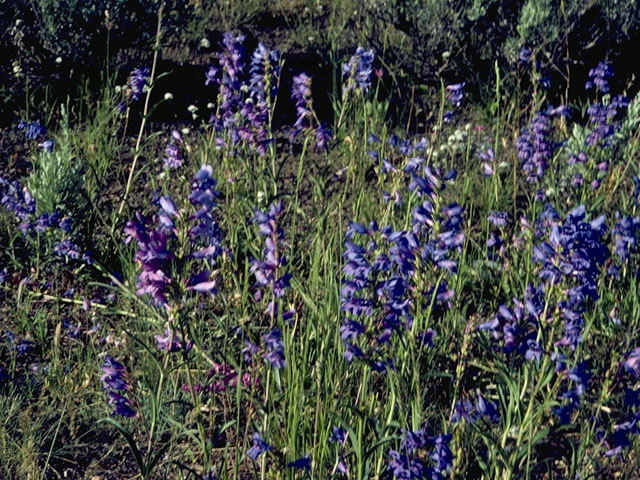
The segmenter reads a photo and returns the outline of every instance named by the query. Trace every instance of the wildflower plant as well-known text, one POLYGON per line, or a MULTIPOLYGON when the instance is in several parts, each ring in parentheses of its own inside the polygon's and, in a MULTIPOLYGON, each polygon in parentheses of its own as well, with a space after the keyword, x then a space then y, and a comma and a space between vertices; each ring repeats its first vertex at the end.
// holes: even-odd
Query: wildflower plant
POLYGON ((261 156, 265 155, 270 144, 275 140, 272 131, 272 122, 280 81, 281 61, 279 51, 267 49, 264 44, 260 43, 250 59, 246 58, 243 35, 235 36, 227 31, 223 38, 224 50, 217 55, 218 60, 217 64, 210 66, 206 74, 205 85, 216 84, 218 88, 216 108, 209 120, 213 127, 216 147, 224 149, 227 155, 235 155, 241 151, 253 152, 261 156))
POLYGON ((348 62, 342 64, 342 91, 340 100, 337 104, 335 110, 339 112, 335 128, 335 132, 340 132, 341 128, 346 120, 345 115, 347 111, 353 108, 352 104, 355 98, 360 99, 362 105, 364 105, 364 96, 371 90, 374 67, 375 55, 372 49, 367 50, 363 47, 359 46, 348 62))
POLYGON ((216 290, 216 281, 212 274, 212 269, 223 252, 221 233, 214 215, 218 193, 216 189, 217 182, 212 176, 212 168, 204 164, 190 182, 191 191, 183 207, 179 209, 169 195, 159 197, 158 202, 159 210, 150 220, 137 212, 135 219, 129 221, 125 229, 128 243, 135 239, 137 243, 136 260, 141 270, 137 279, 137 295, 149 295, 154 305, 172 311, 178 307, 180 299, 185 292, 196 292, 202 294, 213 294, 216 290))

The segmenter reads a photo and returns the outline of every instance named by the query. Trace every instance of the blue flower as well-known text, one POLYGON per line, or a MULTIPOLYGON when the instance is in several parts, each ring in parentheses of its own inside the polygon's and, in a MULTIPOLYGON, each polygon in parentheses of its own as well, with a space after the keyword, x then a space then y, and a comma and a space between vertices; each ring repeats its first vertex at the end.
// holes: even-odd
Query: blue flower
POLYGON ((347 437, 347 430, 340 427, 334 426, 332 428, 332 433, 329 438, 329 441, 332 442, 338 443, 343 445, 346 441, 347 437))
POLYGON ((253 460, 255 460, 261 455, 265 452, 271 449, 272 447, 264 441, 260 434, 256 432, 253 435, 252 440, 253 446, 247 451, 247 455, 253 460))
POLYGON ((101 368, 103 372, 101 380, 104 384, 104 390, 107 390, 110 397, 109 402, 114 408, 113 415, 118 415, 126 417, 135 417, 137 414, 133 407, 133 403, 120 392, 126 392, 131 391, 132 387, 129 381, 129 376, 126 368, 118 361, 107 355, 101 368))
POLYGON ((599 65, 589 70, 589 80, 585 83, 585 87, 588 91, 595 88, 599 93, 605 93, 609 92, 609 85, 608 81, 613 75, 613 71, 610 65, 603 61, 602 61, 597 64, 599 65))
POLYGON ((526 175, 529 182, 536 182, 542 179, 554 152, 556 145, 551 141, 552 127, 551 120, 546 112, 538 112, 531 123, 529 129, 523 129, 522 133, 518 138, 516 144, 518 151, 518 156, 522 161, 522 167, 526 175))
POLYGON ((138 101, 144 91, 144 88, 147 84, 149 76, 149 69, 146 67, 134 69, 131 73, 128 80, 128 85, 130 89, 130 94, 134 100, 134 101, 138 101))
POLYGON ((311 459, 309 454, 307 453, 305 456, 295 460, 287 464, 287 467, 297 469, 301 469, 307 471, 307 472, 311 470, 311 459))
POLYGON ((626 371, 632 373, 637 377, 640 378, 640 346, 631 352, 626 360, 625 359, 624 366, 626 371))
POLYGON ((356 50, 356 54, 351 57, 348 63, 344 63, 342 68, 343 78, 346 80, 345 93, 357 88, 365 92, 368 91, 371 85, 371 77, 373 69, 373 63, 375 56, 372 50, 366 50, 360 46, 356 50))

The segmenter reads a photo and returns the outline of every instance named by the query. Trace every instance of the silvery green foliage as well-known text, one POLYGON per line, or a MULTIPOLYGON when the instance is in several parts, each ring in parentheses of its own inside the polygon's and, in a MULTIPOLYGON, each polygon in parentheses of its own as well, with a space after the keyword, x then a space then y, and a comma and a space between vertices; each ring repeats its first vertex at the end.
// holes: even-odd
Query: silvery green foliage
POLYGON ((520 12, 519 24, 517 26, 517 31, 521 38, 526 43, 540 44, 547 38, 555 39, 558 34, 558 25, 553 21, 554 9, 550 0, 527 0, 520 12))
POLYGON ((84 210, 85 202, 84 190, 85 180, 84 171, 86 163, 75 155, 72 146, 72 134, 68 124, 68 114, 63 106, 62 111, 62 130, 56 139, 55 146, 51 152, 44 150, 38 152, 36 162, 27 183, 28 188, 36 200, 36 205, 39 213, 50 213, 56 211, 64 215, 69 216, 75 221, 79 220, 78 215, 84 210))

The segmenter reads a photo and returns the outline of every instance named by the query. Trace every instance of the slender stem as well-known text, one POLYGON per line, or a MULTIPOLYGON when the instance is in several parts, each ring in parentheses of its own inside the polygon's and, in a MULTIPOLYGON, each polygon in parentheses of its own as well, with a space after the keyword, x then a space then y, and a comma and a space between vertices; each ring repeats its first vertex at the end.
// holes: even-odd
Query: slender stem
POLYGON ((137 163, 141 153, 141 148, 142 138, 148 117, 149 106, 151 93, 154 80, 160 48, 160 44, 162 27, 162 17, 164 6, 164 1, 160 6, 158 12, 158 20, 151 73, 150 74, 143 112, 141 125, 138 133, 133 161, 129 173, 124 194, 112 226, 112 234, 116 226, 118 218, 121 215, 132 185, 133 178, 137 163))

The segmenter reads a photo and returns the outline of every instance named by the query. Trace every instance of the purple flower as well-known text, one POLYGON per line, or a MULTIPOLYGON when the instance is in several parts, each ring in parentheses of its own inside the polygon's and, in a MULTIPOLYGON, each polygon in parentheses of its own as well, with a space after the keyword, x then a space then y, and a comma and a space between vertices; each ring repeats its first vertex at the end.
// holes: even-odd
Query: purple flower
POLYGON ((40 147, 45 151, 48 152, 52 152, 54 147, 55 143, 53 139, 49 139, 42 142, 37 145, 40 147))
POLYGON ((162 196, 159 200, 159 204, 165 213, 171 216, 179 216, 178 210, 175 204, 170 196, 162 196))
POLYGON ((294 123, 292 137, 296 136, 306 128, 309 128, 313 119, 313 115, 311 88, 311 78, 305 73, 301 73, 298 75, 293 77, 293 81, 291 95, 292 100, 294 100, 296 109, 296 122, 294 123))
MULTIPOLYGON (((265 287, 269 289, 275 298, 283 297, 290 282, 291 274, 283 271, 287 263, 287 259, 283 251, 287 246, 284 240, 284 233, 278 226, 278 221, 283 212, 283 205, 279 202, 271 205, 268 211, 263 212, 256 208, 253 220, 258 224, 260 234, 265 236, 265 247, 263 251, 263 259, 253 259, 250 272, 254 274, 256 281, 255 285, 260 288, 265 287)), ((267 310, 272 315, 276 314, 276 304, 272 301, 267 310)), ((261 298, 262 294, 258 292, 258 297, 261 298)))
POLYGON ((542 179, 555 150, 555 145, 551 140, 552 126, 550 118, 546 112, 538 112, 531 123, 529 129, 523 129, 521 136, 517 140, 516 144, 518 151, 518 156, 522 161, 522 167, 526 175, 529 182, 536 182, 542 179))
POLYGON ((262 337, 267 347, 268 350, 263 357, 269 362, 272 367, 279 369, 286 367, 286 362, 284 352, 284 345, 282 341, 282 335, 280 329, 275 329, 262 337))
POLYGON ((147 85, 149 74, 149 69, 146 67, 142 68, 137 68, 132 71, 130 75, 128 80, 128 84, 130 89, 130 94, 134 101, 138 101, 140 97, 144 91, 145 86, 147 85))
POLYGON ((501 227, 508 225, 509 221, 509 215, 505 212, 499 212, 491 211, 490 215, 486 219, 494 225, 494 226, 501 227))
POLYGON ((223 51, 217 55, 218 64, 209 68, 206 77, 205 85, 212 83, 218 83, 218 108, 212 115, 210 121, 219 135, 216 140, 217 145, 226 148, 236 154, 241 146, 245 146, 262 156, 266 153, 266 147, 273 139, 270 133, 271 110, 277 91, 280 73, 280 57, 278 51, 269 51, 263 44, 259 44, 251 59, 250 64, 246 66, 243 35, 235 36, 226 32, 223 38, 223 51), (248 66, 249 76, 245 75, 248 66))
POLYGON ((524 64, 531 62, 532 58, 532 50, 525 46, 523 46, 519 53, 519 59, 521 63, 526 63, 524 64))
POLYGON ((35 200, 26 187, 22 188, 17 181, 9 181, 0 176, 0 202, 9 212, 13 213, 18 221, 23 222, 28 226, 28 223, 36 211, 36 204, 35 200))
POLYGON ((120 362, 107 355, 101 369, 103 373, 101 380, 104 384, 104 390, 108 391, 110 398, 108 403, 114 407, 113 415, 118 415, 126 417, 135 417, 137 414, 133 407, 132 402, 122 394, 117 392, 127 392, 132 389, 127 370, 120 362))
POLYGON ((347 437, 347 430, 340 427, 334 426, 332 428, 332 433, 329 438, 329 442, 334 442, 339 444, 344 445, 346 441, 347 437))
POLYGON ((181 150, 180 146, 173 143, 169 143, 165 149, 165 155, 163 161, 164 168, 168 168, 170 170, 174 170, 180 167, 183 163, 183 159, 181 150))
POLYGON ((253 446, 247 451, 247 455, 253 460, 255 460, 261 455, 265 452, 271 449, 272 447, 264 441, 258 432, 253 434, 252 440, 253 446))
POLYGON ((635 218, 628 216, 622 217, 622 219, 618 213, 618 219, 612 231, 612 235, 615 243, 615 247, 614 252, 622 262, 628 261, 632 253, 637 253, 640 240, 640 218, 635 218))
POLYGON ((252 56, 250 67, 250 80, 249 82, 252 93, 257 99, 264 100, 267 98, 276 98, 280 75, 280 54, 279 50, 268 50, 263 43, 259 43, 252 56))
POLYGON ((461 83, 446 85, 447 99, 454 107, 458 108, 461 104, 464 97, 464 88, 467 83, 463 82, 461 83))
POLYGON ((585 83, 585 87, 588 91, 595 88, 599 93, 605 93, 609 92, 609 85, 608 81, 613 75, 613 71, 610 65, 603 61, 602 61, 597 64, 599 65, 589 70, 589 80, 585 83))
POLYGON ((355 55, 352 56, 348 63, 344 63, 342 69, 343 77, 346 81, 345 92, 348 92, 357 88, 365 92, 368 91, 371 85, 371 76, 373 69, 373 63, 375 56, 372 50, 365 50, 363 47, 359 46, 356 51, 355 55))
POLYGON ((479 154, 480 158, 482 161, 482 172, 483 176, 492 176, 495 171, 495 155, 493 149, 489 148, 489 149, 479 154))
POLYGON ((599 145, 608 146, 612 140, 613 136, 618 130, 622 119, 626 112, 629 105, 629 100, 625 97, 619 95, 612 98, 609 103, 594 103, 589 106, 587 110, 589 117, 589 124, 591 130, 584 142, 589 146, 594 146, 599 145))
POLYGON ((287 464, 287 467, 296 469, 300 469, 304 470, 308 472, 311 470, 311 459, 309 454, 307 453, 305 456, 295 460, 294 461, 287 464))
POLYGON ((171 330, 168 326, 165 331, 165 335, 163 336, 159 334, 155 336, 159 351, 160 350, 170 352, 177 352, 183 347, 183 343, 178 336, 176 332, 171 330))
POLYGON ((633 373, 636 377, 640 378, 640 346, 632 351, 627 359, 624 363, 625 370, 628 372, 633 373))
POLYGON ((29 122, 22 121, 18 123, 17 129, 21 131, 24 130, 25 136, 27 139, 34 140, 40 137, 45 136, 47 131, 46 127, 37 121, 29 122))

